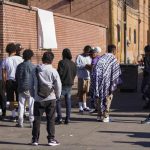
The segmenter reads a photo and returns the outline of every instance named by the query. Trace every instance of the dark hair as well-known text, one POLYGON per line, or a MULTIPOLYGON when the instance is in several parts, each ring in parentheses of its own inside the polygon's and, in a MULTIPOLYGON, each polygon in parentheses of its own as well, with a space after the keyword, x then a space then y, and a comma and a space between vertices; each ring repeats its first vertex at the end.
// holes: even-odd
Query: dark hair
POLYGON ((26 60, 30 60, 31 58, 34 54, 32 50, 30 49, 26 49, 25 51, 24 49, 23 55, 23 59, 26 60))
POLYGON ((90 45, 88 45, 84 47, 84 51, 85 53, 89 53, 91 49, 92 49, 90 45))
POLYGON ((42 61, 44 63, 51 64, 54 58, 54 54, 53 53, 49 51, 50 52, 46 52, 43 54, 42 61))
POLYGON ((20 43, 16 43, 16 55, 20 56, 20 51, 23 49, 21 44, 20 43))
POLYGON ((71 60, 72 59, 72 55, 70 49, 66 48, 65 48, 62 53, 63 59, 67 58, 67 59, 71 60))
POLYGON ((113 45, 108 45, 108 53, 114 53, 114 50, 116 50, 116 46, 112 44, 113 45))
POLYGON ((150 45, 146 45, 144 49, 145 53, 150 52, 150 45))
POLYGON ((13 43, 8 43, 6 47, 6 52, 10 54, 14 52, 16 52, 16 45, 13 43))

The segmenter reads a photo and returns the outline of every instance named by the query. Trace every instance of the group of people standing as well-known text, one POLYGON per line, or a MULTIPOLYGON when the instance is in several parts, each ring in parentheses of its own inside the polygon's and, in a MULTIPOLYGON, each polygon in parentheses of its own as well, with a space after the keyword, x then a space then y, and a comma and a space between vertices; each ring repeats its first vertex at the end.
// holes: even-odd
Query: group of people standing
POLYGON ((86 97, 88 93, 89 93, 91 101, 91 105, 90 108, 96 107, 97 111, 97 120, 99 121, 106 122, 110 122, 109 113, 110 108, 112 99, 113 97, 113 93, 117 87, 117 85, 121 83, 120 77, 121 73, 120 66, 116 58, 115 59, 116 47, 115 45, 108 45, 108 48, 106 53, 100 56, 100 48, 95 48, 93 49, 89 46, 85 46, 83 54, 79 55, 78 56, 76 60, 77 69, 78 83, 79 104, 79 112, 88 111, 90 111, 89 107, 87 107, 86 101, 86 97))
POLYGON ((79 109, 79 113, 88 112, 92 109, 97 109, 97 120, 104 122, 110 122, 109 113, 111 102, 113 97, 113 93, 117 86, 120 82, 120 77, 121 73, 119 64, 115 56, 116 49, 115 45, 109 45, 106 54, 100 55, 101 50, 99 47, 93 48, 89 45, 85 46, 82 54, 77 55, 75 62, 72 61, 72 55, 70 49, 66 48, 62 51, 62 60, 59 61, 57 71, 52 65, 54 59, 54 55, 52 51, 47 51, 43 53, 42 60, 42 64, 36 65, 32 64, 31 60, 34 55, 33 51, 30 49, 25 49, 22 54, 22 58, 20 55, 22 48, 20 44, 10 43, 6 47, 6 51, 9 56, 2 61, 0 67, 1 65, 1 79, 0 83, 1 87, 0 99, 2 110, 2 121, 6 116, 6 103, 4 97, 6 96, 8 101, 10 102, 10 109, 12 112, 12 116, 11 118, 14 122, 16 119, 16 110, 18 105, 18 120, 16 126, 19 127, 23 127, 25 102, 28 101, 30 126, 32 129, 32 145, 38 145, 40 133, 40 127, 41 117, 45 111, 47 121, 48 145, 53 146, 61 144, 55 139, 55 122, 61 124, 63 120, 61 109, 61 100, 63 95, 65 99, 66 109, 66 115, 64 123, 69 125, 71 118, 71 92, 76 74, 78 78, 78 87, 79 109), (90 97, 90 107, 87 106, 87 95, 91 96, 90 97), (56 120, 55 118, 55 109, 57 113, 56 120), (15 92, 16 97, 17 98, 13 97, 15 92))

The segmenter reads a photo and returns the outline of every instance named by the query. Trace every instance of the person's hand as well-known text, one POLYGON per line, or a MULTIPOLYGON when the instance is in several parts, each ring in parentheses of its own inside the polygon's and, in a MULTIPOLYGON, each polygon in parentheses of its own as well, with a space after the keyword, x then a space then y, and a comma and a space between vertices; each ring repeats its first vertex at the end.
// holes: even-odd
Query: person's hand
POLYGON ((87 70, 91 70, 91 65, 90 64, 86 64, 85 67, 87 70))

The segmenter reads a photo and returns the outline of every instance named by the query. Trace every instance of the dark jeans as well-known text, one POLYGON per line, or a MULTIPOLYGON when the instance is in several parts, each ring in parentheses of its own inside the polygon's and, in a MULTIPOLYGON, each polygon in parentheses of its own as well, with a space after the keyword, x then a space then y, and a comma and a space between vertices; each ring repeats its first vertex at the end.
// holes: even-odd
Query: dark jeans
POLYGON ((55 112, 56 104, 56 100, 48 100, 50 101, 36 102, 34 104, 34 120, 33 124, 32 135, 34 140, 38 140, 40 135, 40 128, 41 118, 44 112, 46 113, 47 125, 47 132, 48 134, 47 139, 49 140, 54 138, 55 134, 55 112))
MULTIPOLYGON (((62 91, 61 95, 65 97, 66 111, 66 119, 70 120, 71 108, 71 94, 72 86, 64 86, 62 87, 62 91)), ((56 107, 57 115, 57 119, 61 119, 62 118, 61 109, 61 99, 58 99, 56 102, 56 107)))
POLYGON ((2 110, 2 116, 6 116, 6 102, 5 97, 4 99, 2 95, 0 95, 0 106, 2 110))
POLYGON ((7 97, 7 101, 12 102, 16 101, 15 100, 14 95, 14 92, 16 96, 16 100, 18 103, 18 98, 17 85, 16 81, 12 80, 7 80, 6 83, 6 89, 7 97))

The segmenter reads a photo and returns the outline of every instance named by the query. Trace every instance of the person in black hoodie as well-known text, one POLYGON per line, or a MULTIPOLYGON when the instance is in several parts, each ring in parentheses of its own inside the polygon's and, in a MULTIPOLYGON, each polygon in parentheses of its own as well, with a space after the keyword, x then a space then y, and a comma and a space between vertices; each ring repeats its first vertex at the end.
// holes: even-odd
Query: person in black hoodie
MULTIPOLYGON (((145 52, 144 63, 144 67, 143 78, 141 90, 142 90, 143 96, 144 99, 146 104, 145 105, 143 108, 145 109, 149 109, 150 107, 150 45, 146 45, 148 46, 145 46, 144 50, 145 52)), ((147 118, 144 120, 140 122, 143 124, 150 124, 150 113, 147 118)))
MULTIPOLYGON (((71 60, 72 58, 71 52, 70 49, 66 48, 65 48, 62 53, 63 60, 62 58, 61 62, 60 60, 58 64, 58 69, 57 69, 60 76, 60 77, 62 84, 62 91, 61 95, 65 97, 66 111, 66 115, 65 122, 63 123, 68 124, 70 121, 71 105, 71 95, 72 85, 74 84, 74 80, 76 75, 76 67, 75 63, 71 60)), ((57 102, 56 108, 57 112, 57 116, 56 121, 57 124, 61 124, 62 122, 61 105, 61 99, 58 99, 57 102)))
POLYGON ((143 109, 147 109, 150 108, 150 45, 147 45, 146 47, 145 45, 144 52, 145 50, 144 63, 143 78, 142 84, 141 86, 141 90, 143 95, 143 99, 145 102, 145 106, 144 104, 143 109))

